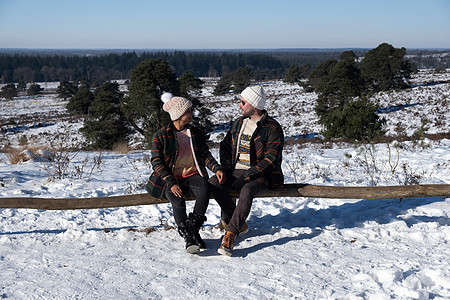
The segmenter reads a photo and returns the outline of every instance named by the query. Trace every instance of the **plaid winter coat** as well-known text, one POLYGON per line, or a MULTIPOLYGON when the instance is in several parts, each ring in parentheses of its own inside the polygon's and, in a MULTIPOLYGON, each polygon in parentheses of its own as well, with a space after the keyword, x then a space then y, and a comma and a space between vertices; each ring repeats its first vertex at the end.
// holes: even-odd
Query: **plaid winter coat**
MULTIPOLYGON (((281 167, 282 157, 282 152, 284 144, 284 136, 282 128, 278 122, 268 115, 266 111, 263 111, 263 117, 257 124, 257 128, 253 134, 250 143, 250 161, 251 167, 242 175, 246 181, 257 180, 266 185, 267 187, 272 188, 283 185, 284 179, 281 167)), ((234 121, 230 129, 223 140, 220 145, 220 162, 227 174, 233 173, 237 160, 237 153, 239 136, 245 117, 240 117, 234 121)))
MULTIPOLYGON (((153 171, 146 185, 146 190, 154 197, 160 199, 165 198, 164 193, 166 188, 170 188, 178 182, 173 174, 174 167, 177 159, 178 151, 178 144, 173 123, 171 123, 167 126, 160 129, 153 135, 151 152, 152 156, 151 160, 153 171)), ((200 129, 189 125, 185 126, 190 130, 194 157, 197 163, 199 173, 206 181, 208 178, 208 174, 206 167, 215 173, 222 169, 210 152, 203 133, 200 129)))

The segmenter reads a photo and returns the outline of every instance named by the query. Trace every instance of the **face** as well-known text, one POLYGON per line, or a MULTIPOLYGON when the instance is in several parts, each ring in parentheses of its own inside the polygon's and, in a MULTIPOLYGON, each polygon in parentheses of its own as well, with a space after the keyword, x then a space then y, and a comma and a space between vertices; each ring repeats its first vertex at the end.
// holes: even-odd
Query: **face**
POLYGON ((256 113, 256 109, 249 103, 244 99, 246 98, 241 97, 241 100, 239 106, 241 110, 242 115, 245 117, 249 117, 255 114, 256 113))
POLYGON ((193 114, 191 109, 188 109, 179 119, 182 123, 187 124, 191 123, 193 119, 193 114))

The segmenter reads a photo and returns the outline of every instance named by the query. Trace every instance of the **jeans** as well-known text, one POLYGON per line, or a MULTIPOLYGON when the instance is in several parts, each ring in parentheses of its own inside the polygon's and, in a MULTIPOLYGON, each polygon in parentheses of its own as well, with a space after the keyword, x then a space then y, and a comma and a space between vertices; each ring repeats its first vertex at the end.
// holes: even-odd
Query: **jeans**
MULTIPOLYGON (((182 179, 178 179, 178 184, 184 193, 189 193, 189 191, 196 196, 196 199, 194 207, 194 213, 198 215, 205 215, 209 202, 210 190, 210 186, 206 180, 201 176, 196 174, 186 178, 182 179)), ((166 188, 165 195, 172 205, 174 218, 177 225, 187 220, 186 205, 186 201, 184 197, 178 197, 171 192, 170 188, 166 188)))
POLYGON ((211 191, 214 197, 223 210, 223 221, 229 224, 226 230, 232 232, 238 235, 250 212, 252 206, 253 198, 268 188, 262 186, 256 179, 245 184, 241 190, 239 196, 239 200, 236 205, 228 193, 231 189, 232 183, 243 174, 246 170, 235 170, 231 178, 227 178, 227 181, 223 184, 219 184, 217 177, 215 175, 209 179, 209 183, 211 183, 211 191))

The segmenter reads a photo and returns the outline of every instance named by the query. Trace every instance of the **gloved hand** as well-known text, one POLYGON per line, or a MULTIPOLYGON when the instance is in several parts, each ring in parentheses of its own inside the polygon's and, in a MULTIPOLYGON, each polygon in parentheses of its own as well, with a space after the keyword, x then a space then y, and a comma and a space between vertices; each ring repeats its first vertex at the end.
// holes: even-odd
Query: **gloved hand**
POLYGON ((234 191, 239 191, 246 183, 245 179, 243 177, 239 177, 239 178, 235 180, 232 184, 231 189, 234 191))

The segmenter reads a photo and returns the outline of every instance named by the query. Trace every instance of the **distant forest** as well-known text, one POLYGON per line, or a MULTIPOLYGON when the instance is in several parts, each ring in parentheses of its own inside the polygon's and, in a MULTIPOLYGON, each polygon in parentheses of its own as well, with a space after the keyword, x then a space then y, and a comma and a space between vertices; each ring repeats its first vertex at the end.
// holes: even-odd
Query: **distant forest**
MULTIPOLYGON (((255 79, 263 80, 268 79, 283 78, 285 71, 292 65, 308 65, 314 68, 318 63, 330 59, 338 59, 342 51, 351 50, 361 58, 369 49, 308 49, 256 50, 232 50, 222 51, 218 50, 192 51, 165 51, 153 52, 117 50, 72 50, 40 50, 0 49, 0 83, 11 83, 18 82, 31 83, 38 82, 71 81, 84 78, 92 82, 113 79, 129 79, 131 70, 144 60, 162 58, 170 65, 178 77, 187 71, 197 77, 220 77, 225 74, 233 72, 242 67, 248 67, 252 72, 255 79)), ((450 57, 447 50, 409 50, 406 57, 418 68, 449 68, 450 57)))

